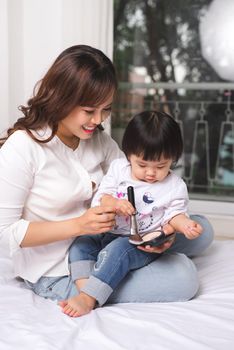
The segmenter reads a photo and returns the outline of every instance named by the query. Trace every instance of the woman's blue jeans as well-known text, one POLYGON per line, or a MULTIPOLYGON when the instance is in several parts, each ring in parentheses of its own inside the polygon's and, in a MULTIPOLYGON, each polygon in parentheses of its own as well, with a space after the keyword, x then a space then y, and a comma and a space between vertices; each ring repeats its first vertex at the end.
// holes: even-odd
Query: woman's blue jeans
MULTIPOLYGON (((196 268, 191 258, 202 253, 211 243, 213 239, 213 229, 209 222, 204 216, 194 215, 190 217, 201 224, 203 228, 203 234, 194 240, 188 240, 181 234, 177 234, 175 243, 163 254, 156 260, 141 268, 130 272, 127 275, 120 283, 110 296, 106 303, 150 302, 164 302, 185 301, 194 297, 198 291, 199 285, 198 277, 196 268)), ((27 286, 40 296, 54 300, 61 300, 66 299, 77 294, 77 289, 70 276, 62 276, 60 277, 42 277, 38 282, 34 284, 26 282, 27 286)))

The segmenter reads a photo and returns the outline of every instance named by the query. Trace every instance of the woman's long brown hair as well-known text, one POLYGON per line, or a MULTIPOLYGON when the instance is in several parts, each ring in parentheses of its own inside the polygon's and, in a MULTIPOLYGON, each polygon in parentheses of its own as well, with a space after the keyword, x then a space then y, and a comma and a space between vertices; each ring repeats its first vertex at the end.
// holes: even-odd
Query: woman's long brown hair
POLYGON ((19 110, 25 115, 18 119, 13 126, 7 130, 6 136, 0 139, 2 145, 8 138, 12 134, 17 130, 25 130, 35 141, 45 143, 51 140, 54 136, 58 128, 58 123, 63 119, 77 106, 89 106, 94 107, 104 102, 117 88, 117 80, 115 70, 113 65, 109 58, 101 51, 95 48, 84 45, 77 45, 69 48, 62 52, 57 58, 42 80, 37 83, 34 89, 33 97, 29 99, 26 106, 20 105, 19 110), (45 140, 40 140, 31 132, 40 129, 48 125, 52 131, 50 137, 45 140))

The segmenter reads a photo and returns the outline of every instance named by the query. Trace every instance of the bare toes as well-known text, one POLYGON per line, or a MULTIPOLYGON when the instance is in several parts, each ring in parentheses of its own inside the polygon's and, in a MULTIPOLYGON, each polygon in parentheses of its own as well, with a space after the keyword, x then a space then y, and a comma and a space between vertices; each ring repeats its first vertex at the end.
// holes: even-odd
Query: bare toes
POLYGON ((58 301, 58 305, 63 308, 67 305, 68 301, 66 300, 62 300, 64 301, 58 301))
POLYGON ((68 304, 63 310, 64 313, 68 315, 69 315, 72 310, 73 312, 73 310, 68 304))
POLYGON ((72 317, 80 317, 81 315, 79 314, 81 313, 75 312, 72 317))

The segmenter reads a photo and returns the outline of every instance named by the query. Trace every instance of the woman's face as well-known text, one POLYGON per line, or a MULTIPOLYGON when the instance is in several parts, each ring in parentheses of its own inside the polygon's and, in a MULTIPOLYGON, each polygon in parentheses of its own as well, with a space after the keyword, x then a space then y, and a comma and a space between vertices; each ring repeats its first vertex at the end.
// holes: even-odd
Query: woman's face
POLYGON ((78 106, 72 110, 70 114, 62 120, 59 123, 57 134, 60 139, 67 145, 72 148, 76 148, 79 143, 79 139, 85 140, 91 138, 98 125, 102 123, 110 114, 113 100, 113 95, 111 95, 105 102, 100 105, 96 107, 88 106, 78 106))

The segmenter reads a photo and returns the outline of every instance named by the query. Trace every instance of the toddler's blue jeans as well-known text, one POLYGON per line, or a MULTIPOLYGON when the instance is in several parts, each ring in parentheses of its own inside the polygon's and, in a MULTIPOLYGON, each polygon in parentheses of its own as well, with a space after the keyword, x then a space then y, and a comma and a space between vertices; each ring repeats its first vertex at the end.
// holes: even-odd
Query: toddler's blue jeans
POLYGON ((97 300, 99 305, 103 305, 123 278, 127 275, 128 272, 145 266, 160 256, 160 254, 143 252, 135 246, 128 242, 128 237, 121 237, 111 233, 107 233, 105 234, 80 236, 75 240, 70 249, 69 259, 70 265, 71 276, 74 282, 78 279, 88 278, 85 286, 80 290, 93 297, 97 300))

